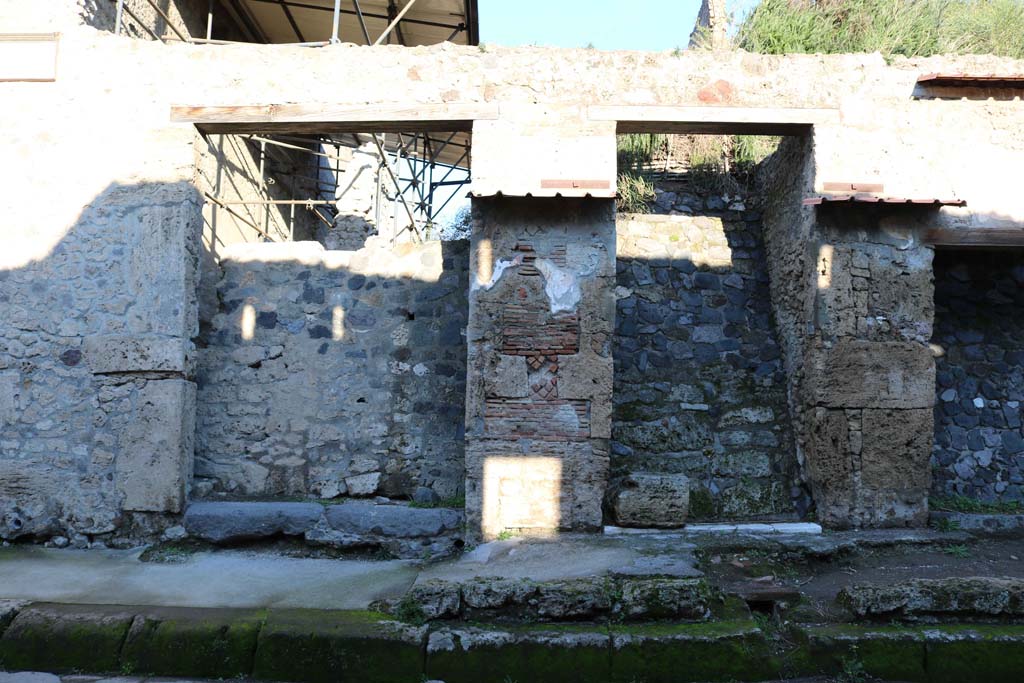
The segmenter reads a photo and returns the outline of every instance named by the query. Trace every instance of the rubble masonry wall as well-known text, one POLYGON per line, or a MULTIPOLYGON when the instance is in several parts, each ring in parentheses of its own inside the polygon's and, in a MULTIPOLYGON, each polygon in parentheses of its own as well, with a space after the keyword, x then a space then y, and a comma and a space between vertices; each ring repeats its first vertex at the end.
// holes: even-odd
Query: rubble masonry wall
POLYGON ((988 502, 1024 502, 1024 434, 1022 430, 1022 404, 1024 400, 1024 270, 1020 251, 971 251, 937 250, 934 263, 936 309, 933 342, 944 351, 936 360, 935 444, 932 454, 934 496, 962 495, 988 502))
POLYGON ((383 495, 409 499, 418 487, 430 487, 440 499, 458 496, 463 486, 463 430, 465 385, 468 246, 465 242, 410 244, 348 252, 326 251, 316 242, 297 243, 240 245, 227 249, 220 264, 216 315, 203 321, 198 354, 198 407, 195 492, 198 497, 349 496, 383 495))
POLYGON ((786 394, 787 384, 772 314, 760 213, 738 202, 728 205, 719 196, 702 197, 662 193, 658 200, 680 215, 620 215, 617 221, 617 300, 614 401, 611 466, 614 475, 640 471, 685 474, 690 478, 690 518, 717 517, 735 519, 784 514, 807 510, 807 494, 799 485, 786 394))

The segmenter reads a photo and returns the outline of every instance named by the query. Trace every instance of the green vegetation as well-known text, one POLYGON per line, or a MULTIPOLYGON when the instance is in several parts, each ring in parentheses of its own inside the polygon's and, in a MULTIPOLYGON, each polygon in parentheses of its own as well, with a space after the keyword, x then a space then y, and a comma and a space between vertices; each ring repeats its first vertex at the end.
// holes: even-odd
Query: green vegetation
POLYGON ((817 0, 763 0, 740 26, 736 41, 738 47, 752 52, 772 54, 799 53, 838 53, 879 52, 886 56, 926 56, 938 54, 994 54, 1024 59, 1024 3, 1020 0, 817 0))
POLYGON ((940 532, 947 532, 945 533, 956 531, 960 529, 960 524, 957 520, 941 519, 934 520, 931 525, 934 529, 940 532))
POLYGON ((649 202, 655 198, 654 183, 650 176, 648 166, 655 157, 666 148, 668 138, 664 135, 652 134, 626 134, 617 137, 618 174, 617 187, 618 196, 617 207, 619 211, 630 213, 647 213, 649 202))
POLYGON ((1024 505, 1019 501, 1007 501, 987 502, 959 495, 934 497, 929 500, 930 507, 935 510, 952 511, 966 513, 1001 514, 1011 514, 1024 513, 1024 505))
POLYGON ((965 559, 970 556, 970 552, 968 546, 961 544, 947 546, 943 550, 943 552, 956 558, 965 559))
POLYGON ((403 622, 418 625, 426 623, 426 616, 422 607, 415 599, 412 595, 407 593, 395 607, 393 614, 395 618, 403 622))

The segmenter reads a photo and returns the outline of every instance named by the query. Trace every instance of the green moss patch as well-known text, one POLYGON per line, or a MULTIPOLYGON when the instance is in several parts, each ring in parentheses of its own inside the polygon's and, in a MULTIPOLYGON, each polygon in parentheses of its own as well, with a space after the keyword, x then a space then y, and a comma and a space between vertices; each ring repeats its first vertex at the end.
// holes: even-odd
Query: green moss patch
POLYGON ((134 673, 211 678, 221 678, 247 675, 252 670, 258 635, 265 617, 264 613, 257 611, 168 608, 155 611, 137 618, 125 643, 122 658, 122 669, 134 673))
POLYGON ((58 673, 85 671, 92 673, 119 672, 119 653, 133 619, 133 614, 120 607, 65 605, 35 605, 22 610, 0 638, 0 669, 14 670, 43 671, 58 673))
POLYGON ((753 621, 695 623, 693 624, 662 624, 612 627, 612 682, 623 683, 640 680, 650 683, 676 683, 687 681, 770 680, 778 677, 780 663, 772 651, 769 641, 753 621))
POLYGON ((260 634, 256 651, 253 676, 258 679, 302 682, 355 681, 362 683, 390 683, 420 680, 423 672, 422 645, 425 629, 399 624, 378 613, 307 610, 284 610, 270 613, 260 634))
POLYGON ((432 634, 427 656, 427 674, 429 678, 443 680, 447 683, 473 683, 511 681, 518 683, 591 683, 610 680, 610 640, 607 632, 596 625, 576 626, 565 625, 539 628, 520 627, 504 630, 478 629, 470 626, 445 628, 432 634))

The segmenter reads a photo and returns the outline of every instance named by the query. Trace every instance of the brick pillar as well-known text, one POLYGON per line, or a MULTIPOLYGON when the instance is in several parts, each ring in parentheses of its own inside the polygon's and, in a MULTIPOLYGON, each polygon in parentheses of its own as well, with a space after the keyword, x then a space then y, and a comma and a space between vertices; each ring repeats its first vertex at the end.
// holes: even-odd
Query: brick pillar
POLYGON ((601 501, 607 484, 613 370, 611 346, 614 326, 615 246, 614 199, 494 198, 474 200, 468 338, 466 464, 466 509, 471 538, 492 539, 504 530, 535 535, 562 529, 597 529, 602 521, 601 501))

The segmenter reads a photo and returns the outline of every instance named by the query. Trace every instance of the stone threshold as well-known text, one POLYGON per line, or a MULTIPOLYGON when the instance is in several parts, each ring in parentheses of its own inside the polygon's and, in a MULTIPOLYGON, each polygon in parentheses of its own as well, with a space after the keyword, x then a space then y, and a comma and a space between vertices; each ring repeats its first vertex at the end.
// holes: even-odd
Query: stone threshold
POLYGON ((657 534, 661 535, 672 534, 790 534, 823 534, 823 529, 819 524, 799 522, 781 522, 779 523, 700 523, 688 524, 677 529, 639 528, 631 528, 611 526, 605 526, 602 531, 608 535, 648 535, 657 534))
POLYGON ((1024 533, 1024 514, 970 513, 936 510, 929 513, 930 524, 934 527, 967 531, 977 535, 1007 535, 1024 533))
POLYGON ((407 624, 367 611, 201 609, 13 603, 0 603, 0 670, 64 673, 79 672, 207 678, 249 677, 270 681, 350 681, 394 683, 432 679, 453 683, 476 683, 506 680, 559 683, 725 681, 760 681, 803 676, 836 675, 855 670, 881 679, 935 683, 981 681, 1018 681, 1024 658, 1024 625, 938 624, 904 626, 784 624, 741 618, 694 624, 656 623, 652 624, 592 623, 529 625, 486 623, 407 624))

